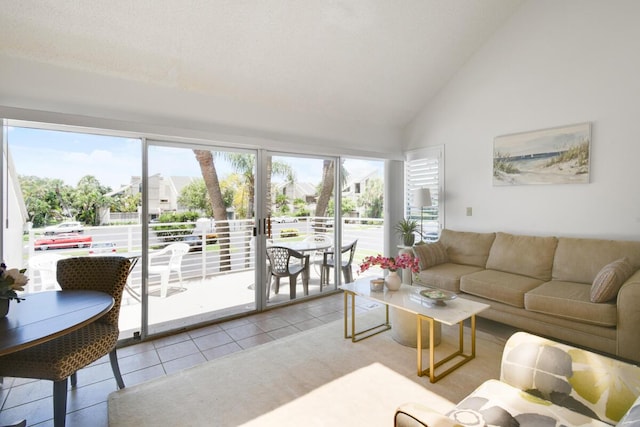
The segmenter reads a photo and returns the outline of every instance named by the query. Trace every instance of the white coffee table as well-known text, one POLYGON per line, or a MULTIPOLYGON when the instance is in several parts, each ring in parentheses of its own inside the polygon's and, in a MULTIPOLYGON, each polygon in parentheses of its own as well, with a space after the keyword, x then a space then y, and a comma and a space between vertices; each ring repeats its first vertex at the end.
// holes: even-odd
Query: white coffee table
POLYGON ((434 303, 420 295, 420 291, 425 287, 402 284, 400 290, 376 292, 370 290, 370 283, 371 277, 364 277, 353 282, 341 285, 340 289, 344 290, 344 324, 345 338, 350 338, 354 342, 364 339, 391 328, 389 321, 389 306, 417 315, 417 376, 429 375, 430 381, 433 383, 455 370, 475 357, 476 345, 476 328, 475 315, 490 307, 488 305, 458 297, 441 306, 434 303), (356 331, 355 296, 363 297, 384 304, 386 311, 385 323, 380 324, 362 331, 356 331), (434 340, 435 330, 437 324, 454 325, 459 324, 459 348, 449 355, 436 362, 435 357, 435 344, 434 340), (422 329, 424 320, 429 323, 429 365, 428 369, 423 369, 422 329), (464 323, 465 319, 470 319, 471 327, 471 353, 464 353, 464 323), (436 376, 435 369, 455 358, 462 359, 436 376), (348 299, 351 295, 351 330, 349 335, 348 326, 348 299))

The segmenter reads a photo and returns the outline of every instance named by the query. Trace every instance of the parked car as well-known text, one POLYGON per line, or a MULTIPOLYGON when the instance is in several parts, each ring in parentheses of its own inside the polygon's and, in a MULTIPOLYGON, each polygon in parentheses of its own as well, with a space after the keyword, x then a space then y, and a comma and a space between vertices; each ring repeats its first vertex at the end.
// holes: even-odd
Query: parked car
POLYGON ((94 255, 113 253, 117 253, 116 244, 112 242, 92 242, 89 248, 89 254, 94 255))
MULTIPOLYGON (((198 251, 202 251, 202 235, 190 234, 192 235, 185 235, 182 240, 190 246, 189 252, 198 251)), ((213 244, 217 243, 217 234, 213 233, 206 234, 206 244, 213 244)))
POLYGON ((75 221, 67 221, 56 225, 45 227, 44 232, 45 235, 54 235, 62 233, 84 233, 84 227, 82 223, 75 221))
POLYGON ((90 246, 92 242, 92 237, 83 235, 78 233, 64 233, 53 236, 36 239, 34 243, 35 250, 59 249, 62 248, 71 248, 75 247, 80 248, 85 248, 90 246))
POLYGON ((274 222, 279 223, 297 223, 298 221, 298 219, 294 217, 286 216, 281 216, 277 217, 274 217, 273 220, 274 222))

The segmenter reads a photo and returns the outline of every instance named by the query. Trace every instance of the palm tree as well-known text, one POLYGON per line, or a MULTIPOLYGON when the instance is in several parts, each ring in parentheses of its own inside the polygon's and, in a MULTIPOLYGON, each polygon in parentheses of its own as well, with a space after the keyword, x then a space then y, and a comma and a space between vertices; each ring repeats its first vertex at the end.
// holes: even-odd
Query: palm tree
MULTIPOLYGON (((91 175, 86 175, 79 180, 75 194, 75 199, 72 206, 76 209, 78 220, 90 225, 98 225, 98 207, 105 206, 110 202, 108 198, 104 196, 110 189, 101 185, 97 178, 91 175)), ((56 189, 61 199, 61 203, 68 216, 72 217, 68 205, 65 205, 58 189, 56 189)))
MULTIPOLYGON (((227 271, 231 270, 230 255, 230 239, 229 228, 224 201, 214 161, 214 157, 211 151, 193 149, 194 153, 199 164, 211 203, 220 245, 220 271, 227 271)), ((253 202, 255 195, 255 156, 251 154, 231 153, 218 153, 230 161, 232 165, 244 178, 248 191, 248 218, 253 218, 253 202)), ((290 166, 276 161, 273 166, 275 173, 282 174, 291 173, 290 166)), ((272 166, 269 157, 267 179, 269 184, 271 175, 269 172, 272 166)))
MULTIPOLYGON (((316 206, 315 217, 325 217, 335 182, 334 175, 334 168, 335 162, 332 160, 324 160, 323 165, 323 170, 322 185, 316 206)), ((348 174, 344 167, 344 160, 342 160, 340 165, 341 179, 341 187, 345 186, 348 174)))
POLYGON ((254 206, 253 202, 255 197, 255 156, 251 154, 231 153, 221 153, 221 155, 229 161, 234 169, 243 177, 248 193, 245 201, 247 204, 246 208, 247 218, 253 218, 254 214, 254 206))
MULTIPOLYGON (((224 153, 223 155, 231 164, 236 171, 244 177, 248 192, 247 197, 248 201, 247 218, 253 218, 254 214, 253 207, 253 203, 255 196, 255 156, 251 154, 231 153, 224 153)), ((291 166, 283 162, 273 162, 270 155, 267 161, 267 171, 266 175, 267 185, 267 196, 266 200, 271 201, 270 193, 271 179, 272 174, 280 176, 286 176, 293 180, 294 173, 291 166)), ((271 204, 268 202, 266 215, 270 217, 271 211, 271 204)))
POLYGON ((335 162, 331 160, 324 160, 323 165, 322 185, 317 202, 315 214, 316 217, 321 217, 325 216, 334 186, 335 181, 334 178, 334 168, 335 162))
POLYGON ((216 224, 216 230, 220 247, 220 271, 228 271, 231 269, 230 248, 230 239, 228 222, 226 212, 216 168, 213 159, 213 155, 211 151, 193 149, 195 156, 200 166, 201 172, 211 201, 213 213, 216 224))

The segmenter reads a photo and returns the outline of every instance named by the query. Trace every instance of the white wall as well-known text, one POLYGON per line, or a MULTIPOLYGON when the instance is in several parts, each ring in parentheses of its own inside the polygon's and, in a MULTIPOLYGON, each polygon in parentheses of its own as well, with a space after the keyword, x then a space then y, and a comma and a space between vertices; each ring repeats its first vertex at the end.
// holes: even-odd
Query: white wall
POLYGON ((462 230, 491 231, 497 230, 518 233, 629 239, 640 240, 640 24, 640 2, 635 0, 529 0, 458 73, 405 131, 405 149, 445 144, 445 180, 446 228, 462 230), (495 136, 583 122, 592 122, 591 165, 591 180, 590 184, 509 186, 493 187, 492 182, 492 158, 493 140, 495 136), (473 216, 466 216, 465 207, 473 207, 473 216))
POLYGON ((269 106, 249 105, 227 99, 205 96, 190 92, 103 75, 0 54, 0 118, 47 122, 158 135, 162 137, 178 137, 218 142, 252 148, 261 147, 279 150, 319 154, 337 154, 386 158, 400 155, 397 147, 401 139, 401 130, 384 125, 366 124, 309 115, 304 112, 280 109, 269 106))

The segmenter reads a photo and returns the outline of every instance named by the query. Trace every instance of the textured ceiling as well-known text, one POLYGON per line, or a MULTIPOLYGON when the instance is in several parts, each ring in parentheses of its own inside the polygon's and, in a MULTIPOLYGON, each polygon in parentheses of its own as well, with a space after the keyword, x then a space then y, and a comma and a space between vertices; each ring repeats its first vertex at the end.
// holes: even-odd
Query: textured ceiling
POLYGON ((187 91, 251 106, 339 119, 345 121, 400 127, 406 125, 428 101, 515 10, 522 0, 165 0, 0 0, 0 54, 46 62, 59 66, 187 91))

